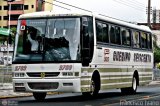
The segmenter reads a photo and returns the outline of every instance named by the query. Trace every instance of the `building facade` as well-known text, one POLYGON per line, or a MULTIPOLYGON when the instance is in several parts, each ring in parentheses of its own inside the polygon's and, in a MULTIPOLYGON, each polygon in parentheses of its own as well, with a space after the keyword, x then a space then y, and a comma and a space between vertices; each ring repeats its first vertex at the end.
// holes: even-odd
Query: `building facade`
MULTIPOLYGON (((14 0, 13 2, 9 2, 6 0, 0 0, 0 15, 1 13, 0 18, 0 28, 8 28, 9 25, 9 23, 11 27, 16 27, 17 23, 17 18, 18 20, 19 15, 23 14, 28 13, 39 11, 51 11, 53 6, 51 4, 47 3, 44 3, 40 2, 44 0, 41 0, 14 0), (10 17, 10 24, 9 22, 9 15, 10 17)), ((46 1, 51 3, 54 1, 52 0, 45 0, 46 1)))
MULTIPOLYGON (((51 3, 53 3, 53 0, 46 0, 44 1, 50 2, 48 3, 42 3, 42 0, 15 0, 12 2, 8 2, 8 0, 0 0, 0 28, 2 29, 9 28, 10 25, 10 28, 15 27, 17 27, 17 22, 19 15, 23 14, 28 13, 39 11, 51 11, 53 6, 50 4, 48 4, 51 3), (10 20, 9 18, 10 15, 10 20)), ((12 57, 13 53, 13 44, 8 46, 7 47, 8 43, 7 45, 8 38, 6 37, 1 33, 0 34, 0 66, 5 64, 5 57, 8 57, 9 54, 9 57, 12 57), (8 51, 10 52, 7 52, 8 51)))
POLYGON ((160 23, 160 10, 155 10, 157 9, 153 10, 153 23, 160 23))

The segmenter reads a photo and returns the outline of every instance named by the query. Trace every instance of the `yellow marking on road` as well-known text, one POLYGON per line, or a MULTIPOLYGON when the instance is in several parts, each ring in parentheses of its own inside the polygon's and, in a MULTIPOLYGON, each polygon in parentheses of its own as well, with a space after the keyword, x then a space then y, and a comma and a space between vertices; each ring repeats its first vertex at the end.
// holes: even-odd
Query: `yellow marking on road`
POLYGON ((144 101, 145 100, 150 99, 150 96, 143 96, 144 101))

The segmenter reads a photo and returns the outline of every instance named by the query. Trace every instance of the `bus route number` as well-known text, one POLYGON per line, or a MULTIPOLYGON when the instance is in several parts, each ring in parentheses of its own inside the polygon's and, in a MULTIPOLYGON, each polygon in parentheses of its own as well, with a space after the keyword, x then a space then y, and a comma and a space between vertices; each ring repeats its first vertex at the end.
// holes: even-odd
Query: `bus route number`
POLYGON ((15 69, 15 71, 26 71, 27 67, 28 66, 16 66, 15 69))
POLYGON ((72 65, 60 65, 59 70, 72 70, 72 65))

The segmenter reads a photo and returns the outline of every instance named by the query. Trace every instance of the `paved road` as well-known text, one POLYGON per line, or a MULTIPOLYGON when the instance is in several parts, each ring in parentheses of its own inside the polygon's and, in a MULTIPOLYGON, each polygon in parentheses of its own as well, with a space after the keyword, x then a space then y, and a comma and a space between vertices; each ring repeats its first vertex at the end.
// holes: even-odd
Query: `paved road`
MULTIPOLYGON (((120 105, 124 106, 128 106, 128 105, 132 106, 136 105, 137 106, 145 106, 143 105, 150 106, 160 106, 160 85, 150 85, 152 86, 141 87, 140 86, 136 95, 125 95, 120 93, 120 90, 116 89, 112 90, 109 90, 105 92, 101 92, 96 98, 85 98, 79 93, 69 93, 57 95, 48 95, 45 101, 41 102, 39 102, 35 101, 33 97, 16 98, 12 99, 2 100, 1 101, 4 105, 7 101, 8 104, 16 106, 16 105, 21 106, 120 106, 120 105)), ((0 105, 4 106, 2 104, 2 103, 0 105)))

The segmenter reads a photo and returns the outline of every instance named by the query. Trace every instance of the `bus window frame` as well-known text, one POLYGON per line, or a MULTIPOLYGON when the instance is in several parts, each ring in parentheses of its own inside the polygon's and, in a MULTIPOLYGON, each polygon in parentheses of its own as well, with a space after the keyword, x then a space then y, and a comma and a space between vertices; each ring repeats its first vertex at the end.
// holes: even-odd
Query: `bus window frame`
MULTIPOLYGON (((95 18, 95 25, 97 20, 98 21, 99 21, 108 25, 108 31, 109 43, 102 42, 98 42, 96 37, 96 44, 101 47, 104 47, 109 46, 121 48, 121 47, 124 48, 131 49, 140 50, 144 51, 142 50, 149 51, 153 51, 152 35, 151 32, 146 31, 137 29, 135 28, 130 27, 123 25, 118 24, 113 22, 109 22, 109 21, 97 18, 95 18), (110 35, 109 33, 111 32, 109 32, 111 25, 120 27, 120 29, 121 31, 121 28, 125 28, 130 31, 131 40, 130 45, 131 46, 123 45, 122 42, 122 36, 120 32, 121 45, 111 43, 110 35), (151 48, 149 49, 150 48, 145 49, 141 48, 141 32, 146 32, 144 33, 150 34, 151 44, 151 48), (133 32, 135 31, 139 33, 139 45, 140 47, 138 48, 134 47, 133 36, 133 32)), ((96 25, 94 26, 96 27, 96 25)), ((94 29, 96 30, 96 28, 94 29)))
POLYGON ((135 49, 141 49, 141 31, 140 30, 132 29, 131 33, 132 31, 132 48, 135 49), (139 47, 134 47, 135 42, 134 44, 134 37, 133 39, 134 35, 134 32, 138 32, 139 36, 138 35, 139 41, 139 47))
POLYGON ((125 27, 122 26, 121 28, 121 32, 123 28, 124 29, 128 31, 130 36, 130 45, 126 45, 122 43, 123 41, 122 36, 122 32, 121 35, 121 44, 124 48, 125 47, 131 48, 132 46, 132 33, 131 28, 125 27))
POLYGON ((95 30, 96 40, 97 44, 109 44, 110 43, 109 30, 109 24, 107 22, 100 20, 96 19, 95 22, 95 30), (106 26, 107 30, 107 35, 108 39, 107 37, 108 41, 109 42, 105 41, 107 42, 99 41, 98 42, 97 35, 98 37, 97 32, 97 22, 103 25, 104 23, 107 27, 106 26))
POLYGON ((148 49, 148 35, 147 37, 148 33, 147 32, 141 31, 140 34, 141 32, 140 36, 141 34, 141 40, 140 38, 141 42, 141 48, 145 50, 148 49), (142 47, 143 44, 142 39, 142 35, 143 37, 142 33, 144 33, 146 36, 146 40, 145 44, 146 42, 146 47, 142 47))

